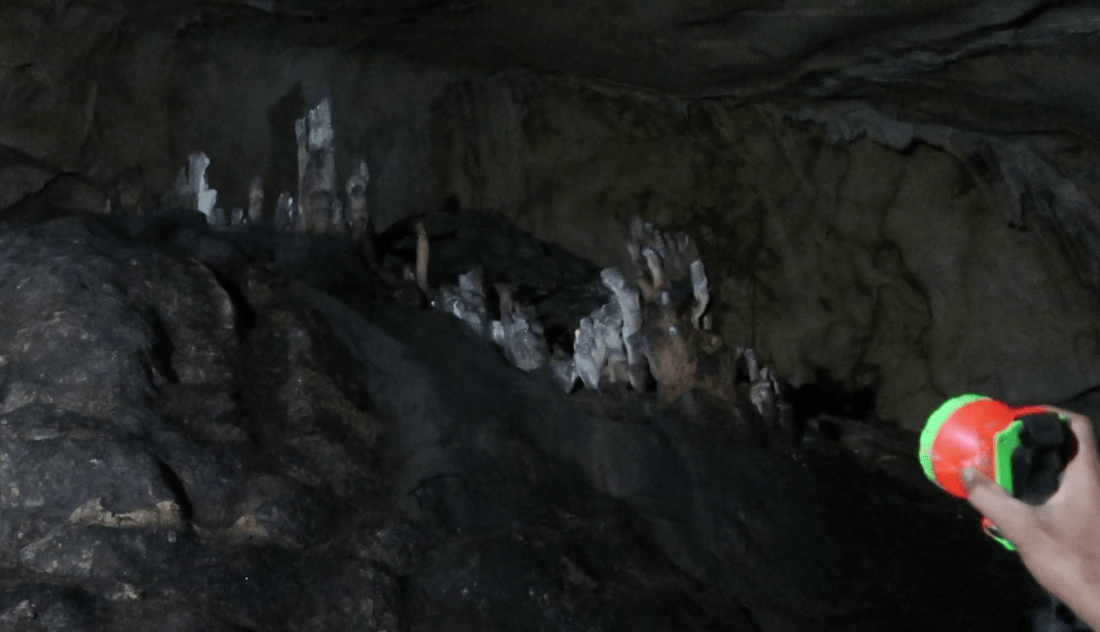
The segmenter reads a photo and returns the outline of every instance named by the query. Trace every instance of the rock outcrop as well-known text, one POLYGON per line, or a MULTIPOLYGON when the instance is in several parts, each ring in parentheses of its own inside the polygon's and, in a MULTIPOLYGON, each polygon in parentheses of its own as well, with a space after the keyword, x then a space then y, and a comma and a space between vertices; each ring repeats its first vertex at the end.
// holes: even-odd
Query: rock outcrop
MULTIPOLYGON (((270 223, 219 230, 194 213, 163 217, 69 217, 7 228, 0 237, 0 361, 0 560, 6 580, 0 590, 0 620, 12 629, 133 630, 531 629, 780 630, 970 630, 979 624, 1014 630, 1042 600, 1020 567, 978 534, 975 516, 922 480, 908 434, 899 439, 860 422, 825 419, 808 424, 802 446, 772 425, 780 392, 754 361, 746 369, 758 383, 728 374, 744 394, 727 403, 698 390, 662 408, 651 391, 561 392, 550 373, 516 369, 500 348, 448 314, 394 303, 352 239, 280 235, 270 223)), ((552 273, 560 263, 535 267, 552 273)))
POLYGON ((1014 402, 1072 402, 1100 415, 1100 165, 1095 6, 1034 0, 882 3, 763 2, 565 3, 419 3, 252 0, 103 3, 16 0, 0 5, 0 602, 0 628, 18 630, 705 630, 786 631, 1030 629, 1033 605, 1046 603, 1019 565, 974 534, 976 517, 921 479, 912 431, 945 396, 973 390, 1014 402), (685 241, 658 242, 645 223, 685 241), (557 378, 589 386, 565 395, 557 378))

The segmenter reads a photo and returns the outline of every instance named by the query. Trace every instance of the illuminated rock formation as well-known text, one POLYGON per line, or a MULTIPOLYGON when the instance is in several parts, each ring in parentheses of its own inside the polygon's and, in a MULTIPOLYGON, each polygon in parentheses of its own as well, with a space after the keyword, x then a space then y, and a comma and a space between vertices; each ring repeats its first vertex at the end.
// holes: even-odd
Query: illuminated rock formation
POLYGON ((475 266, 466 273, 459 276, 457 286, 442 286, 435 292, 431 302, 433 308, 449 313, 461 319, 478 335, 487 339, 493 339, 493 328, 488 309, 482 270, 475 266))
POLYGON ((279 197, 276 203, 274 218, 275 227, 277 232, 282 233, 289 233, 294 231, 297 223, 298 211, 294 199, 289 192, 282 192, 279 197))
POLYGON ((209 188, 206 176, 206 171, 210 164, 210 159, 203 152, 193 152, 188 159, 188 165, 181 169, 173 192, 176 198, 173 202, 188 210, 194 210, 203 213, 211 224, 219 224, 219 216, 214 214, 217 197, 217 191, 209 188))
POLYGON ((347 206, 346 213, 350 228, 351 238, 358 240, 371 239, 372 231, 366 198, 366 192, 370 176, 365 158, 359 158, 356 162, 355 170, 346 182, 345 192, 347 199, 347 206))
POLYGON ((263 218, 263 204, 264 200, 263 181, 262 177, 256 176, 251 180, 249 188, 248 209, 248 217, 251 224, 259 224, 263 218))
POLYGON ((295 131, 298 147, 298 193, 299 215, 295 224, 296 231, 300 233, 326 234, 332 223, 333 206, 336 200, 336 184, 334 142, 330 102, 325 98, 303 118, 295 120, 295 131))
POLYGON ((542 327, 533 308, 516 304, 513 294, 513 288, 507 284, 501 283, 494 286, 500 299, 500 321, 493 321, 493 338, 503 349, 506 357, 516 366, 525 371, 532 371, 545 365, 549 359, 549 350, 542 327))

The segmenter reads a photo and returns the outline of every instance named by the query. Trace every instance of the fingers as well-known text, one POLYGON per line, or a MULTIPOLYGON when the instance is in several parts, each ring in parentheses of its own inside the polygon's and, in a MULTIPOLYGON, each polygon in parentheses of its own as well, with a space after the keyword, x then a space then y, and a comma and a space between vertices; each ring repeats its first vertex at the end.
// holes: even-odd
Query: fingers
POLYGON ((1088 417, 1060 408, 1052 406, 1043 406, 1051 411, 1059 414, 1069 420, 1071 429, 1073 431, 1081 445, 1088 444, 1095 447, 1095 441, 1093 427, 1091 422, 1088 417))
POLYGON ((1051 503, 1060 504, 1074 498, 1085 501, 1100 497, 1100 463, 1098 459, 1093 426, 1090 420, 1085 416, 1054 407, 1047 407, 1069 419, 1070 427, 1077 440, 1077 452, 1065 467, 1058 492, 1051 499, 1051 503))
POLYGON ((1029 535, 1037 528, 1037 518, 1033 507, 1012 497, 997 483, 974 468, 964 468, 961 473, 961 479, 968 492, 967 500, 979 511, 996 525, 1003 536, 1018 546, 1027 541, 1029 535))

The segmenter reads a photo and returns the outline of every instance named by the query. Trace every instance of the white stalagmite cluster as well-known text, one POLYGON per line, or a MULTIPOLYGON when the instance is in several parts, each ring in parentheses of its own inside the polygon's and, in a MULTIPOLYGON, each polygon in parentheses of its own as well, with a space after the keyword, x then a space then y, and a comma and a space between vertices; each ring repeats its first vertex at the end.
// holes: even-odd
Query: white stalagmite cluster
POLYGON ((430 257, 430 244, 424 224, 418 221, 414 227, 417 237, 416 271, 411 276, 422 293, 430 298, 430 307, 453 315, 464 321, 478 336, 492 340, 502 347, 505 356, 512 364, 525 371, 532 371, 547 364, 550 355, 543 328, 533 308, 517 304, 514 297, 514 287, 500 282, 494 285, 499 301, 500 320, 492 319, 489 308, 483 269, 476 265, 466 273, 459 275, 457 286, 444 285, 435 290, 428 286, 428 264, 430 257))
POLYGON ((431 302, 432 306, 460 318, 479 336, 492 340, 502 347, 505 356, 512 364, 525 371, 532 371, 546 364, 550 354, 542 329, 532 309, 515 305, 509 287, 496 287, 500 298, 501 320, 491 320, 481 269, 475 266, 466 274, 460 275, 458 286, 441 286, 431 302))
POLYGON ((482 271, 480 267, 473 267, 468 273, 459 275, 457 286, 441 286, 432 300, 433 307, 453 315, 461 319, 482 338, 493 338, 493 322, 490 318, 482 271))
POLYGON ((697 307, 702 304, 704 310, 709 297, 705 273, 697 247, 688 234, 664 234, 651 223, 645 222, 638 216, 634 216, 630 223, 630 237, 627 243, 627 249, 636 268, 637 283, 646 302, 664 301, 661 294, 686 280, 690 280, 697 307))
MULTIPOLYGON (((637 216, 631 219, 626 247, 632 263, 628 272, 612 267, 601 271, 601 283, 611 292, 612 300, 581 319, 574 333, 572 358, 558 350, 553 360, 535 309, 516 303, 514 287, 499 283, 493 286, 499 299, 500 320, 493 320, 483 272, 478 266, 459 276, 457 285, 431 289, 428 279, 430 244, 422 222, 415 225, 417 239, 415 268, 406 268, 404 281, 421 303, 426 296, 433 307, 457 316, 482 337, 497 342, 510 362, 527 372, 548 365, 569 392, 580 382, 591 390, 606 384, 626 384, 641 392, 654 380, 663 399, 672 400, 709 379, 720 380, 711 369, 703 378, 697 372, 697 361, 703 352, 712 354, 723 345, 711 329, 710 317, 706 313, 710 301, 709 282, 697 245, 687 233, 666 233, 637 216)), ((371 217, 366 203, 370 174, 365 158, 357 157, 342 191, 337 185, 331 108, 327 98, 295 122, 298 156, 297 197, 286 190, 278 196, 272 216, 277 233, 348 235, 364 244, 364 254, 373 254, 371 217)), ((209 188, 205 175, 211 161, 204 153, 195 152, 181 172, 175 190, 180 205, 203 213, 211 224, 225 227, 263 222, 264 182, 259 176, 249 182, 247 208, 234 208, 228 213, 216 205, 217 191, 209 188)), ((749 399, 769 424, 785 424, 791 411, 784 411, 779 382, 770 368, 760 368, 752 349, 738 351, 732 364, 746 366, 749 374, 749 399)))
MULTIPOLYGON (((366 159, 362 156, 355 159, 352 172, 342 192, 338 187, 335 160, 335 137, 329 100, 325 99, 295 123, 298 165, 297 196, 286 190, 278 196, 271 218, 278 233, 326 235, 350 235, 354 240, 364 243, 365 253, 373 254, 373 229, 367 203, 367 189, 370 177, 366 159)), ((264 219, 264 180, 257 175, 249 182, 247 207, 234 207, 229 213, 216 205, 217 191, 208 187, 205 174, 211 160, 201 151, 189 156, 188 165, 182 169, 175 188, 175 202, 184 208, 203 212, 210 224, 217 226, 240 226, 261 223, 264 219)))
POLYGON ((503 348, 506 358, 523 371, 532 371, 545 365, 549 359, 549 350, 542 325, 538 322, 534 307, 517 305, 513 296, 514 289, 510 285, 501 283, 495 285, 499 299, 499 305, 501 317, 499 321, 493 321, 493 339, 503 348))
POLYGON ((415 282, 424 295, 432 297, 431 305, 464 320, 476 333, 497 342, 512 363, 528 372, 548 364, 568 393, 579 381, 588 389, 599 389, 602 384, 628 384, 636 390, 646 389, 652 375, 663 395, 673 399, 694 385, 698 349, 715 346, 712 333, 703 338, 693 337, 692 332, 709 330, 709 318, 704 314, 709 303, 709 284, 695 243, 687 234, 666 234, 637 217, 632 220, 627 248, 634 263, 631 280, 618 268, 603 269, 600 279, 614 299, 581 319, 574 335, 572 358, 551 358, 544 332, 533 309, 516 305, 512 287, 501 283, 494 286, 500 299, 500 320, 491 320, 482 272, 478 267, 459 277, 458 286, 443 286, 434 291, 427 284, 430 245, 424 225, 416 224, 417 250, 415 282))
POLYGON ((634 265, 632 284, 618 267, 601 271, 601 281, 614 294, 614 300, 581 320, 575 333, 574 354, 571 362, 557 361, 554 368, 567 390, 571 390, 578 378, 587 388, 598 389, 601 383, 629 383, 636 391, 644 388, 651 373, 660 387, 690 377, 690 345, 684 341, 688 328, 709 328, 709 320, 704 315, 709 299, 708 281, 694 241, 686 233, 667 235, 637 216, 630 222, 630 237, 626 245, 634 265), (678 304, 673 295, 691 295, 691 302, 678 304))

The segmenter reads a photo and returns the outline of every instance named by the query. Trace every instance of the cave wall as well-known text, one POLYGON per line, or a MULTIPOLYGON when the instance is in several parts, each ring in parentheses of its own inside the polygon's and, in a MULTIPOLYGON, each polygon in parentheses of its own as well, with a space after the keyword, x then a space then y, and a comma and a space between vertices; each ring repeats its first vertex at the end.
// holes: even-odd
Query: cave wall
POLYGON ((699 239, 714 287, 716 325, 729 344, 756 347, 781 374, 799 385, 826 376, 852 389, 876 391, 878 415, 916 428, 944 397, 963 391, 987 393, 1013 401, 1063 401, 1096 386, 1100 375, 1097 297, 1092 262, 1077 254, 1096 234, 1090 224, 1091 201, 1028 147, 1003 148, 996 139, 956 132, 954 139, 913 125, 902 131, 864 125, 860 134, 836 134, 836 116, 821 114, 819 122, 775 107, 718 101, 684 102, 559 80, 518 81, 507 87, 498 78, 472 81, 459 100, 474 112, 473 124, 455 128, 452 157, 439 171, 451 175, 452 189, 475 205, 502 209, 521 226, 608 266, 618 262, 621 221, 636 212, 655 222, 689 232, 699 239), (1020 203, 1047 192, 1050 200, 1041 210, 1020 203), (492 181, 509 176, 511 185, 492 181))
POLYGON ((453 196, 466 208, 498 210, 535 234, 607 266, 622 263, 622 221, 635 213, 666 227, 689 232, 699 241, 712 283, 715 324, 730 345, 753 346, 784 376, 797 385, 827 375, 851 388, 876 390, 879 415, 915 428, 943 396, 975 390, 1015 401, 1062 401, 1100 384, 1100 322, 1090 241, 1097 236, 1088 186, 1075 189, 1036 166, 1062 173, 1096 155, 1088 141, 1024 151, 1028 159, 1007 160, 1011 148, 995 136, 901 125, 887 114, 871 124, 866 113, 844 118, 806 103, 683 100, 611 84, 525 72, 428 65, 338 46, 310 47, 284 44, 260 30, 233 38, 198 21, 181 21, 175 30, 147 30, 124 14, 73 3, 44 12, 32 2, 0 8, 0 140, 0 207, 36 208, 47 205, 98 210, 119 180, 138 177, 152 193, 165 191, 189 152, 202 149, 211 156, 210 180, 223 206, 245 205, 248 178, 264 174, 270 200, 294 181, 293 119, 325 96, 332 98, 341 173, 358 153, 367 156, 372 175, 368 199, 380 228, 412 213, 436 209, 453 196), (33 30, 35 39, 11 35, 33 30))

